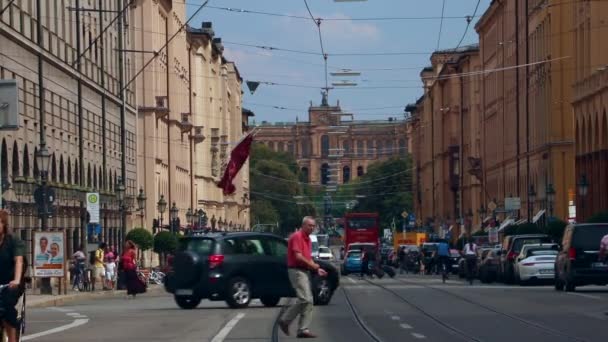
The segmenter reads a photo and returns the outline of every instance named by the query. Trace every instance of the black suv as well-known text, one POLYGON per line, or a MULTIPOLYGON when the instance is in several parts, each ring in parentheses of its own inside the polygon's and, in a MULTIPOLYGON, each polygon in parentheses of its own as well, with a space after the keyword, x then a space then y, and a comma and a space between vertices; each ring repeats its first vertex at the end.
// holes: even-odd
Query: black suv
POLYGON ((555 289, 560 291, 564 289, 569 292, 575 291, 575 287, 590 284, 604 285, 608 284, 608 266, 603 262, 599 262, 598 257, 600 244, 602 237, 608 234, 608 224, 575 224, 567 227, 564 233, 561 249, 555 263, 555 289))
MULTIPOLYGON (((277 305, 282 297, 295 297, 295 293, 289 281, 287 269, 287 241, 279 236, 265 233, 243 232, 226 232, 220 233, 197 234, 180 239, 178 249, 173 260, 173 270, 166 276, 165 289, 173 295, 178 306, 184 309, 193 309, 204 299, 224 301, 232 308, 246 308, 252 299, 259 298, 264 305, 269 307, 277 305)), ((339 274, 336 268, 328 262, 315 260, 328 273, 328 277, 311 276, 315 305, 327 305, 339 284, 339 274)))

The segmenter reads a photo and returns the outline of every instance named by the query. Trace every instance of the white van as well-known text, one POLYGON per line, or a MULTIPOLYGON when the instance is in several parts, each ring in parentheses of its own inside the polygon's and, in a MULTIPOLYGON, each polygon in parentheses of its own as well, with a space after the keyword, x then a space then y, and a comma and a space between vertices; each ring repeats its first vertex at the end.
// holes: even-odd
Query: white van
POLYGON ((320 245, 316 234, 312 234, 308 237, 310 237, 312 244, 312 257, 314 258, 318 258, 319 250, 320 245))

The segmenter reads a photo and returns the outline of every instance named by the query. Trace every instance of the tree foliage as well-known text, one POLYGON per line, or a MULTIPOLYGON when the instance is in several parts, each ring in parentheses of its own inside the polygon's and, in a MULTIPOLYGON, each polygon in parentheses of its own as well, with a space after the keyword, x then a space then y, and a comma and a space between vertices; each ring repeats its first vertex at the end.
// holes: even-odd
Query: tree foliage
POLYGON ((151 232, 143 228, 135 228, 127 233, 126 240, 130 240, 135 243, 140 251, 144 251, 148 250, 153 247, 153 242, 154 238, 151 232))
POLYGON ((154 252, 161 254, 170 254, 174 253, 177 248, 178 240, 176 235, 168 231, 162 231, 154 236, 154 240, 153 247, 154 252))
POLYGON ((599 212, 591 216, 587 221, 587 223, 608 223, 608 211, 602 211, 604 212, 599 212))
POLYGON ((363 198, 358 199, 358 203, 354 210, 358 212, 378 212, 380 216, 381 226, 389 228, 394 218, 397 225, 402 221, 401 214, 404 210, 410 212, 413 210, 413 198, 411 182, 411 162, 410 158, 393 158, 386 161, 373 164, 369 166, 367 173, 358 179, 354 184, 354 190, 357 195, 363 195, 363 198))
POLYGON ((556 219, 549 222, 546 228, 546 233, 552 238, 554 242, 561 243, 564 232, 567 225, 567 222, 557 219, 556 219))
POLYGON ((279 222, 279 214, 270 201, 263 199, 257 199, 252 201, 251 208, 252 218, 251 216, 252 222, 268 223, 279 222))

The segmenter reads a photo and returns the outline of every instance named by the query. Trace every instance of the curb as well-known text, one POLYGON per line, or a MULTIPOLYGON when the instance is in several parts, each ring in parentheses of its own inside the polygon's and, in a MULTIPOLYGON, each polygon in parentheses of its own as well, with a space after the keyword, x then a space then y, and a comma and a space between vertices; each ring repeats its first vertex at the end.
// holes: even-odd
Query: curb
MULTIPOLYGON (((26 304, 26 308, 41 308, 61 306, 71 302, 94 299, 113 298, 124 296, 126 296, 126 290, 121 290, 119 291, 115 291, 93 292, 95 293, 87 292, 70 294, 53 297, 43 300, 28 302, 26 304)), ((147 292, 143 295, 156 294, 164 293, 164 286, 153 286, 148 288, 147 292)), ((31 295, 29 297, 35 297, 35 295, 31 295)))

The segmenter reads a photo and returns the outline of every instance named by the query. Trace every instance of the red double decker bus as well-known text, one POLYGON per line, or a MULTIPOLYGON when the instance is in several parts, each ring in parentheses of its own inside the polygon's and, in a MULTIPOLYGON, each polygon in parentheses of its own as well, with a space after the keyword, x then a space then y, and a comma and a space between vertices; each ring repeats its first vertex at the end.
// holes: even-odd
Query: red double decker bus
POLYGON ((376 213, 346 213, 344 219, 344 240, 345 250, 348 251, 351 244, 373 244, 376 250, 380 242, 380 236, 379 215, 376 213))

